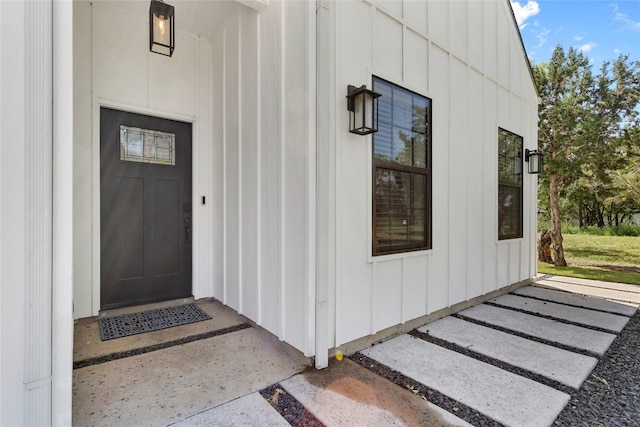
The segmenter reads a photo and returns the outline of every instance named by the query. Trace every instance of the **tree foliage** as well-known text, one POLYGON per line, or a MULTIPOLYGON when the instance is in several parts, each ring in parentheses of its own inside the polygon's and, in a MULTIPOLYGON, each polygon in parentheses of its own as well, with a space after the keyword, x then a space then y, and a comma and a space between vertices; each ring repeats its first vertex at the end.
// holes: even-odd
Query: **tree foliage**
POLYGON ((548 209, 552 226, 551 234, 554 265, 566 266, 562 241, 561 223, 568 211, 572 217, 602 225, 606 222, 623 219, 640 205, 637 193, 640 182, 638 167, 640 139, 638 112, 640 101, 640 61, 630 62, 628 56, 621 55, 613 63, 605 62, 595 74, 588 57, 574 48, 566 51, 559 45, 554 51, 549 62, 535 65, 533 71, 541 100, 539 108, 539 147, 545 154, 545 172, 542 176, 542 184, 545 188, 539 193, 549 197, 541 200, 541 206, 548 209))

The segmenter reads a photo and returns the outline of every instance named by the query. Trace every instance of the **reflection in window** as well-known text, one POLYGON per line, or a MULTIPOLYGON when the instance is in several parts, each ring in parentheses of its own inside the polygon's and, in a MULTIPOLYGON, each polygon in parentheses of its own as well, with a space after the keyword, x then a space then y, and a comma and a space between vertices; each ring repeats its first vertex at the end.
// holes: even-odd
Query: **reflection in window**
POLYGON ((499 240, 518 238, 522 238, 522 164, 523 138, 515 134, 499 128, 498 143, 498 235, 499 240))
POLYGON ((175 135, 176 134, 121 125, 120 128, 120 159, 126 161, 147 163, 165 165, 175 165, 175 135))
POLYGON ((374 77, 373 82, 373 90, 381 94, 379 101, 379 131, 373 135, 374 173, 374 228, 373 251, 374 255, 425 249, 431 248, 431 207, 430 174, 431 100, 385 81, 374 77))

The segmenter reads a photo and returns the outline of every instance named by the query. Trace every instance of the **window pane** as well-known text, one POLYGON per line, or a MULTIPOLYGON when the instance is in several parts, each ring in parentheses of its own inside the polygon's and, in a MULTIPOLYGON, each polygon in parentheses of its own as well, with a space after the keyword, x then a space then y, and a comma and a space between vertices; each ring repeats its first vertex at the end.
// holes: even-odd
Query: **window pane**
POLYGON ((175 134, 120 125, 120 159, 126 161, 168 165, 175 165, 175 134))
POLYGON ((428 163, 427 155, 428 137, 428 120, 429 100, 423 97, 381 81, 374 80, 374 90, 382 95, 379 99, 379 130, 374 136, 374 154, 376 159, 408 166, 427 167, 428 163))
POLYGON ((521 137, 510 132, 500 129, 499 134, 499 157, 498 162, 499 172, 499 181, 505 183, 509 183, 517 185, 521 183, 522 179, 522 149, 523 141, 521 137))
POLYGON ((499 185, 499 235, 500 239, 518 238, 522 237, 521 230, 521 189, 518 187, 513 187, 505 185, 499 185))
POLYGON ((523 138, 517 135, 503 129, 499 129, 498 142, 498 178, 499 182, 498 193, 498 204, 499 240, 505 239, 518 238, 522 237, 522 162, 523 138))
POLYGON ((373 82, 373 90, 381 94, 379 101, 379 131, 373 135, 374 169, 375 178, 374 189, 374 225, 375 229, 373 254, 381 254, 430 248, 431 200, 429 175, 430 171, 430 152, 431 148, 430 133, 431 101, 427 98, 374 77, 373 82))
POLYGON ((424 246, 426 242, 425 224, 426 212, 426 176, 419 174, 397 171, 381 168, 376 168, 376 245, 379 251, 393 251, 396 247, 417 246, 424 246))

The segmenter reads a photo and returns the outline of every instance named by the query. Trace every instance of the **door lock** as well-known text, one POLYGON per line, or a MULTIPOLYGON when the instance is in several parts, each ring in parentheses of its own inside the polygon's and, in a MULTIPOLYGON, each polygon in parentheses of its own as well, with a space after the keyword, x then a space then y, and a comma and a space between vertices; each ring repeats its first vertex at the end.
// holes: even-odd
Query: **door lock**
POLYGON ((185 217, 183 222, 185 233, 185 243, 190 243, 191 225, 191 220, 189 217, 185 217))

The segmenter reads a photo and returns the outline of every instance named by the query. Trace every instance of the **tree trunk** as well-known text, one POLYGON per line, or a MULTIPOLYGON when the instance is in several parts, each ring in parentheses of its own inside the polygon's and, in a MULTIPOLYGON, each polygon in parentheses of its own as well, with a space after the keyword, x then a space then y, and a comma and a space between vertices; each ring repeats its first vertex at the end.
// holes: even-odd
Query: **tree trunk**
POLYGON ((553 259, 551 255, 551 246, 552 244, 551 231, 547 229, 542 229, 541 232, 540 243, 538 247, 538 261, 553 264, 553 259))
POLYGON ((559 266, 566 267, 567 265, 564 255, 563 244, 563 239, 561 229, 561 222, 559 204, 559 192, 558 185, 559 177, 555 172, 550 175, 550 188, 549 192, 550 202, 550 210, 552 225, 551 233, 553 254, 554 265, 559 266))

